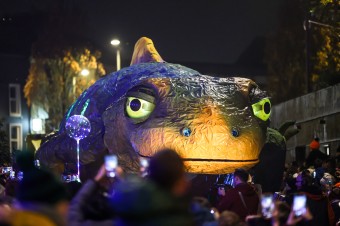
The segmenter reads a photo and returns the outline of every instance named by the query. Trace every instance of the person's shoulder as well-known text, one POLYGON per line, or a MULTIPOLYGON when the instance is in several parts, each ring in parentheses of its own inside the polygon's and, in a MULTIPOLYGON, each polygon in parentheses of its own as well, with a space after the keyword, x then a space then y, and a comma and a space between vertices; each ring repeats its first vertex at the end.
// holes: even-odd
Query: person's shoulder
POLYGON ((239 192, 237 188, 230 188, 226 190, 225 191, 226 194, 225 197, 228 196, 236 194, 239 192))

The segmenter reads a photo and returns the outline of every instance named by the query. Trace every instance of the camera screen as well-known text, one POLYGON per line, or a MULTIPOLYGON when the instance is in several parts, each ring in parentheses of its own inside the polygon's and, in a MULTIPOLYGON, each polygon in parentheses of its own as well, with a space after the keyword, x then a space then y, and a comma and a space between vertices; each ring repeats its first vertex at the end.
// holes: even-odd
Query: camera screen
POLYGON ((139 158, 141 167, 147 168, 149 164, 148 159, 146 158, 141 157, 139 158))
POLYGON ((10 173, 12 171, 12 167, 4 167, 3 166, 2 171, 3 174, 10 173))
POLYGON ((294 196, 293 205, 293 210, 296 216, 300 216, 304 214, 305 213, 306 201, 306 196, 304 195, 296 195, 294 196))
POLYGON ((262 195, 261 200, 262 213, 264 217, 269 218, 272 216, 272 212, 274 207, 273 198, 274 197, 270 194, 264 194, 266 195, 262 195))
POLYGON ((118 162, 118 160, 116 155, 108 155, 106 156, 105 157, 105 166, 107 173, 107 175, 110 177, 114 177, 115 175, 115 171, 114 173, 116 166, 117 168, 118 162))

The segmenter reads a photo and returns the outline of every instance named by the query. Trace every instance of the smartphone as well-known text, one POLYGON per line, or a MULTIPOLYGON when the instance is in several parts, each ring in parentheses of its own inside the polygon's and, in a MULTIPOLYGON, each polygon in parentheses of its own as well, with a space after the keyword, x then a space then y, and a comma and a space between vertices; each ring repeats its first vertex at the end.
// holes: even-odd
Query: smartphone
POLYGON ((147 168, 149 165, 148 159, 143 157, 139 157, 140 165, 142 167, 147 168))
POLYGON ((12 167, 3 167, 2 170, 2 174, 10 173, 12 171, 12 167))
POLYGON ((37 158, 35 161, 34 159, 34 165, 38 168, 40 168, 40 162, 37 158))
POLYGON ((17 176, 17 178, 20 182, 23 178, 23 176, 24 176, 22 171, 18 171, 17 176))
POLYGON ((11 171, 10 174, 10 179, 14 180, 15 178, 15 171, 11 171))
POLYGON ((141 174, 144 178, 147 174, 147 172, 149 165, 149 160, 147 158, 143 157, 139 157, 140 169, 141 174))
POLYGON ((300 216, 304 214, 306 210, 306 195, 302 194, 298 194, 294 196, 293 203, 293 210, 296 217, 300 216))
POLYGON ((105 157, 105 168, 107 172, 107 176, 110 177, 115 177, 115 170, 118 164, 118 159, 116 155, 108 155, 106 156, 105 157))
POLYGON ((262 214, 265 218, 269 218, 273 216, 272 215, 274 207, 273 195, 270 193, 266 194, 262 194, 261 199, 262 214))

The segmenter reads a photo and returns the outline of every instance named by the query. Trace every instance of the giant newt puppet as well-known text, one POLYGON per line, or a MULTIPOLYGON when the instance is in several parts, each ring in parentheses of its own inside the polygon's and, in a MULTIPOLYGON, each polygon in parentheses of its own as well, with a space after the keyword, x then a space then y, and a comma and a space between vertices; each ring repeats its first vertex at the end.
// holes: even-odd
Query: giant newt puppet
POLYGON ((68 118, 73 115, 83 115, 88 118, 91 124, 91 134, 80 142, 81 151, 80 156, 82 177, 90 177, 95 172, 103 161, 103 156, 109 153, 116 154, 119 160, 119 164, 126 171, 135 172, 139 170, 139 156, 149 157, 158 151, 167 148, 175 150, 184 160, 187 172, 197 174, 225 174, 233 172, 236 167, 250 168, 259 163, 259 155, 266 141, 271 104, 265 92, 259 89, 256 83, 247 78, 233 77, 222 78, 203 75, 192 69, 176 64, 167 63, 161 58, 150 39, 143 37, 136 43, 135 48, 130 66, 113 73, 107 75, 99 80, 84 92, 69 109, 60 125, 60 130, 47 138, 38 151, 37 156, 43 164, 51 168, 62 168, 65 163, 76 162, 75 141, 67 136, 65 129, 65 124, 68 118))

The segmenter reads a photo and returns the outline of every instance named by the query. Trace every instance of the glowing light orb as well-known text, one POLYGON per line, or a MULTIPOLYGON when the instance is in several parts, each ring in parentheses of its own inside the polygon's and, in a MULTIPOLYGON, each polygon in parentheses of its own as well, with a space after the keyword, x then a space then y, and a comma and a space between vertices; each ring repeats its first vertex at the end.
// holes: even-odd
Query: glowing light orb
POLYGON ((85 117, 81 115, 74 115, 70 117, 69 117, 67 121, 65 126, 68 136, 76 140, 80 140, 83 139, 88 136, 91 130, 91 125, 88 119, 85 117))

